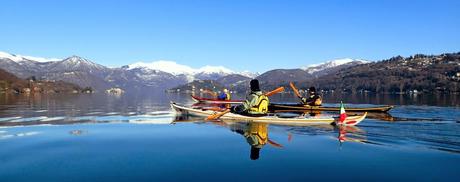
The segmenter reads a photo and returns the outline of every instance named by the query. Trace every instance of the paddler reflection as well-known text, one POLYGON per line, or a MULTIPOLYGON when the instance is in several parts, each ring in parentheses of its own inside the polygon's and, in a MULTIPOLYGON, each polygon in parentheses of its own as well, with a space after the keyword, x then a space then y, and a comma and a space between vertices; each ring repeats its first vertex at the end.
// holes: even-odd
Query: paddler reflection
MULTIPOLYGON (((236 122, 214 121, 203 121, 203 119, 199 117, 198 118, 187 115, 177 115, 173 123, 186 122, 206 122, 221 126, 228 128, 232 131, 237 133, 243 136, 246 140, 250 147, 250 159, 255 160, 259 159, 261 150, 267 143, 274 147, 278 148, 282 148, 283 146, 274 141, 269 138, 268 131, 268 124, 264 123, 256 122, 236 122)), ((292 139, 292 135, 288 132, 288 141, 290 142, 292 139)))
POLYGON ((283 146, 269 139, 268 134, 268 124, 264 123, 250 122, 247 123, 233 123, 228 125, 231 130, 244 136, 247 142, 250 146, 250 158, 251 160, 255 160, 259 159, 260 153, 261 148, 268 143, 273 146, 280 148, 283 146))
POLYGON ((305 111, 303 114, 304 116, 308 116, 316 118, 318 118, 322 117, 321 111, 317 110, 313 110, 309 111, 305 111))

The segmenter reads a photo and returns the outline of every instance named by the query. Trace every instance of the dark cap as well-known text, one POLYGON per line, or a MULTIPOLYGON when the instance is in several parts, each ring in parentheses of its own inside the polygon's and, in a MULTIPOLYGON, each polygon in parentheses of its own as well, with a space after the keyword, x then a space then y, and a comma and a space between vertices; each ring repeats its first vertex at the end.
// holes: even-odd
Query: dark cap
POLYGON ((316 91, 315 87, 310 87, 309 90, 309 92, 316 92, 316 91))
POLYGON ((259 82, 257 79, 254 79, 250 81, 250 85, 251 91, 260 91, 259 82))

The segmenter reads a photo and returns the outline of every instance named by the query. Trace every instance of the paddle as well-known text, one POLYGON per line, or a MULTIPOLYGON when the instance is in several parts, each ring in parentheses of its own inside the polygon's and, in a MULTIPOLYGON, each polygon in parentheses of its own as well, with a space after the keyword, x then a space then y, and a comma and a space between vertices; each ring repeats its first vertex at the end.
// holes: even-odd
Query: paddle
POLYGON ((295 86, 293 82, 290 82, 290 86, 293 90, 296 96, 300 98, 302 98, 302 97, 298 90, 295 86))
POLYGON ((225 111, 225 109, 218 107, 202 107, 201 109, 205 110, 209 110, 221 112, 225 111))
POLYGON ((285 91, 284 90, 284 87, 278 87, 278 88, 269 92, 264 94, 264 95, 268 97, 278 93, 281 92, 285 91))
POLYGON ((217 97, 218 94, 216 92, 209 90, 205 89, 201 92, 204 93, 206 93, 212 95, 213 97, 217 97))
POLYGON ((267 140, 269 144, 275 147, 279 148, 283 148, 284 147, 280 144, 276 143, 276 142, 269 139, 267 140))
MULTIPOLYGON (((218 113, 216 113, 207 117, 206 120, 213 120, 217 119, 226 114, 230 112, 230 109, 226 109, 225 111, 218 113)), ((265 93, 264 95, 268 97, 269 96, 271 96, 277 93, 284 91, 284 87, 278 87, 278 88, 272 91, 265 93)))
POLYGON ((229 109, 227 109, 224 111, 219 113, 219 112, 214 114, 207 117, 206 120, 215 120, 228 113, 232 110, 229 109))

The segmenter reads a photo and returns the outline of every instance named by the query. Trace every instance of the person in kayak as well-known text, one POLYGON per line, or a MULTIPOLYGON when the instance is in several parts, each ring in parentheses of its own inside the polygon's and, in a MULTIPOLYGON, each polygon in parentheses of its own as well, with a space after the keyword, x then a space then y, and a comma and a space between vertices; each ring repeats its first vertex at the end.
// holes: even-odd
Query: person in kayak
MULTIPOLYGON (((217 96, 217 99, 220 100, 230 100, 231 98, 231 96, 228 90, 229 89, 224 88, 221 94, 217 96)), ((222 104, 220 105, 219 106, 219 107, 224 108, 230 108, 231 106, 231 104, 222 104)))
POLYGON ((301 100, 304 105, 313 106, 321 106, 322 104, 322 99, 320 95, 318 94, 317 93, 315 87, 310 87, 309 90, 309 96, 308 98, 302 97, 301 100))
POLYGON ((254 79, 250 81, 250 85, 251 93, 247 96, 245 101, 240 105, 231 107, 231 112, 244 115, 253 115, 251 116, 258 115, 266 115, 268 111, 269 100, 267 96, 264 95, 260 89, 259 85, 259 81, 256 79, 254 79))
POLYGON ((228 90, 229 89, 224 88, 221 94, 219 95, 218 95, 217 99, 220 100, 231 100, 231 96, 228 90))

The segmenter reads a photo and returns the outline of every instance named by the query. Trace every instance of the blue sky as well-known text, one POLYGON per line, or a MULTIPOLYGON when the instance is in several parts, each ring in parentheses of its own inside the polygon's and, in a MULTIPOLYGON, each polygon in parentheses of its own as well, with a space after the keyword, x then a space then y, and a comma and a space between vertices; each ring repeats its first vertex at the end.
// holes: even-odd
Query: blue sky
POLYGON ((409 56, 416 53, 435 54, 460 51, 460 1, 397 0, 367 1, 316 1, 230 0, 226 1, 216 0, 204 1, 192 0, 142 1, 138 0, 124 1, 46 1, 13 1, 1 0, 0 5, 0 51, 30 56, 63 58, 72 55, 78 55, 107 66, 120 66, 140 61, 171 60, 194 67, 200 67, 206 65, 222 65, 237 71, 248 70, 261 72, 276 68, 293 68, 339 58, 359 58, 371 60, 381 60, 397 55, 409 56))

